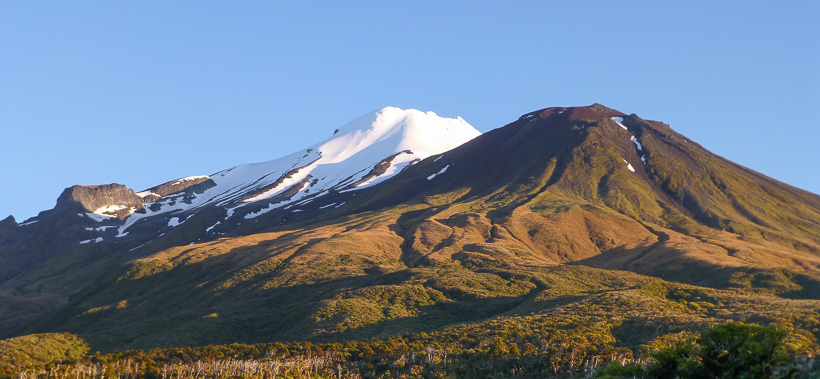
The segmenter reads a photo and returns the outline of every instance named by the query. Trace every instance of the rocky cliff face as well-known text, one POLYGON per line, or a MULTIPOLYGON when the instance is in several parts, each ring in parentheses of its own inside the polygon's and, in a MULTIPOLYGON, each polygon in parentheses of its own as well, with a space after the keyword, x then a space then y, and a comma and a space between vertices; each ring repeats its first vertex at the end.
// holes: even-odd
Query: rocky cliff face
POLYGON ((131 213, 131 211, 126 212, 121 216, 122 211, 141 207, 144 203, 144 199, 134 193, 134 191, 121 184, 114 183, 112 184, 87 186, 77 185, 68 188, 62 193, 58 199, 56 208, 60 208, 72 203, 79 203, 85 209, 90 212, 111 214, 116 215, 121 218, 131 213), (107 211, 105 207, 111 207, 107 211))
POLYGON ((146 191, 150 191, 151 195, 150 196, 158 195, 160 197, 182 191, 190 187, 206 182, 214 182, 207 176, 197 176, 193 177, 181 178, 151 188, 146 191))
POLYGON ((10 241, 18 237, 20 233, 20 227, 16 221, 13 216, 9 216, 1 221, 0 222, 0 247, 2 247, 5 241, 10 241))
POLYGON ((79 204, 86 210, 90 212, 122 219, 144 206, 165 196, 189 189, 194 190, 200 187, 209 188, 213 185, 213 181, 207 176, 199 176, 176 179, 151 188, 138 194, 124 185, 115 183, 111 184, 86 186, 76 185, 65 189, 58 199, 56 209, 64 209, 70 204, 79 204))

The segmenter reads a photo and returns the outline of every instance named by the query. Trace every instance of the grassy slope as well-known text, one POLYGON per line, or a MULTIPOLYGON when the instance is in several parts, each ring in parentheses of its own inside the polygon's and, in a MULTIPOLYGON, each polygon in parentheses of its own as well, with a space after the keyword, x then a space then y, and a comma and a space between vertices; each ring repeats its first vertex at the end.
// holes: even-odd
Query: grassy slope
MULTIPOLYGON (((282 340, 347 340, 433 330, 466 322, 479 322, 501 316, 528 317, 568 306, 577 307, 611 296, 631 298, 630 303, 606 310, 611 315, 629 307, 635 326, 669 311, 674 316, 660 316, 666 332, 729 319, 797 322, 802 329, 816 333, 815 326, 796 319, 815 320, 820 304, 817 300, 787 300, 775 294, 800 290, 799 284, 784 276, 780 282, 756 282, 732 276, 717 281, 724 290, 695 287, 698 293, 710 295, 705 304, 699 298, 692 309, 638 294, 647 283, 678 287, 656 278, 626 272, 557 264, 603 253, 616 260, 620 253, 638 249, 659 249, 658 229, 671 236, 665 242, 693 254, 708 254, 712 245, 657 226, 637 234, 640 223, 613 212, 575 205, 562 212, 538 212, 525 203, 494 224, 486 212, 476 211, 477 203, 450 207, 409 207, 356 217, 320 228, 273 232, 169 249, 130 263, 76 295, 59 316, 40 326, 44 330, 65 330, 79 333, 98 349, 141 348, 282 340), (754 308, 746 298, 754 298, 767 305, 754 308), (567 244, 547 245, 561 235, 567 244)), ((694 275, 688 282, 703 280, 696 270, 678 262, 669 272, 694 275)), ((698 261, 704 265, 719 267, 728 256, 715 253, 715 262, 698 261)), ((637 342, 644 343, 658 335, 651 335, 637 342)))

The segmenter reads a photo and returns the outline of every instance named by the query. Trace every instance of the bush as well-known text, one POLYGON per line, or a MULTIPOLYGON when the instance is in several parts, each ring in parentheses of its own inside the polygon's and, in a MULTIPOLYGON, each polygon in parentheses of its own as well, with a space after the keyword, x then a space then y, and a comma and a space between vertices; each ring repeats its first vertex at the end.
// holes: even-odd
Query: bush
POLYGON ((791 359, 783 350, 783 341, 786 336, 785 332, 773 327, 767 327, 730 323, 717 326, 703 333, 696 341, 682 342, 672 349, 663 349, 653 353, 654 362, 646 368, 639 365, 624 366, 618 363, 613 363, 598 370, 596 378, 680 378, 703 379, 728 379, 733 378, 751 379, 792 378, 797 372, 796 368, 784 365, 791 359))

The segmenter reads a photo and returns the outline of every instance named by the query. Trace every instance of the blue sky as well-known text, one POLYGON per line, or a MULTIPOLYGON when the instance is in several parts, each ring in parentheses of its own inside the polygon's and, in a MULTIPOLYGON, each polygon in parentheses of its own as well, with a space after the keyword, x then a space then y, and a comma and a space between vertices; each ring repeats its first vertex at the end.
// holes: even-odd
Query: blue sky
POLYGON ((649 119, 661 120, 714 152, 774 178, 820 194, 820 68, 820 3, 812 1, 772 2, 742 1, 709 2, 519 1, 350 2, 196 1, 156 2, 21 2, 1 1, 0 14, 0 219, 11 213, 20 221, 52 207, 63 189, 75 184, 123 183, 137 191, 182 176, 209 174, 234 165, 274 159, 327 138, 334 129, 361 115, 388 105, 462 117, 483 132, 500 127, 525 113, 550 106, 588 105, 596 102, 649 119))

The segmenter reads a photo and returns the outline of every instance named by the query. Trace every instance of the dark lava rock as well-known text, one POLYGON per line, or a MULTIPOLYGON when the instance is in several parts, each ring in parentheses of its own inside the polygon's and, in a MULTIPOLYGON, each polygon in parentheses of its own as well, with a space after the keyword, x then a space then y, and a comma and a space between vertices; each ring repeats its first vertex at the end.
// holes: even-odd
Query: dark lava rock
POLYGON ((58 199, 55 209, 61 208, 73 203, 79 203, 87 211, 92 212, 102 207, 112 205, 122 205, 128 207, 141 207, 144 202, 143 198, 135 194, 134 191, 121 184, 113 183, 114 184, 86 186, 76 185, 65 189, 58 199))
POLYGON ((158 195, 162 197, 171 194, 182 191, 190 187, 206 182, 211 181, 210 177, 205 176, 192 179, 184 178, 173 180, 155 187, 150 188, 149 191, 158 195))

